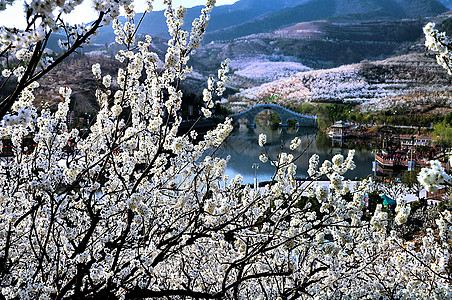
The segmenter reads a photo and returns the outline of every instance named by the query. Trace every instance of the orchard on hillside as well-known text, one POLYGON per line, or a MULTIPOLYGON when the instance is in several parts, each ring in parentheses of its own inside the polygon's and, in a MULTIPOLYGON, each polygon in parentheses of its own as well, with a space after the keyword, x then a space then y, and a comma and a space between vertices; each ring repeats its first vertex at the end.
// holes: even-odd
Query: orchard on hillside
MULTIPOLYGON (((182 29, 186 10, 182 7, 173 8, 170 0, 165 0, 168 29, 171 36, 165 58, 149 51, 150 36, 137 41, 135 13, 131 1, 92 1, 100 17, 90 26, 70 26, 64 23, 62 12, 67 13, 82 1, 31 1, 25 7, 28 25, 24 32, 1 28, 0 40, 2 59, 16 57, 18 64, 7 64, 2 73, 5 79, 16 82, 14 91, 0 102, 0 138, 12 140, 13 157, 3 157, 0 166, 0 247, 0 299, 164 298, 172 299, 447 299, 452 297, 450 248, 452 235, 452 215, 448 210, 441 213, 435 227, 429 229, 416 240, 406 241, 390 230, 388 214, 380 204, 372 212, 366 208, 366 196, 371 182, 364 180, 352 190, 342 174, 354 167, 352 150, 346 158, 338 154, 330 161, 321 162, 316 154, 310 160, 308 186, 295 180, 295 156, 291 153, 281 153, 275 158, 265 152, 266 137, 262 135, 257 142, 263 149, 261 160, 276 167, 272 183, 257 190, 242 184, 242 176, 231 178, 224 174, 228 159, 216 158, 216 151, 233 128, 229 119, 201 138, 194 130, 182 135, 178 134, 182 94, 178 85, 190 73, 189 58, 200 45, 215 1, 208 0, 189 32, 182 29), (110 24, 115 28, 116 42, 122 46, 115 58, 123 64, 115 77, 102 75, 102 65, 92 65, 92 73, 98 84, 96 95, 100 108, 88 135, 83 136, 76 130, 68 131, 66 120, 71 94, 70 86, 59 88, 62 99, 56 112, 33 106, 34 94, 40 79, 91 37, 101 25, 110 24), (51 32, 67 31, 67 40, 61 43, 65 51, 54 60, 44 54, 51 32), (76 140, 78 151, 71 156, 64 153, 68 139, 76 140), (31 135, 36 145, 33 149, 24 149, 21 142, 31 135), (329 188, 317 184, 316 179, 325 174, 330 180, 329 188), (125 11, 128 21, 122 24, 116 19, 121 6, 125 11), (118 90, 111 90, 113 80, 120 86, 118 90)), ((226 84, 227 62, 218 70, 218 78, 211 77, 203 94, 205 105, 202 111, 205 117, 210 117, 215 98, 223 93, 226 84)), ((426 185, 433 186, 449 180, 443 169, 435 164, 419 176, 426 185)), ((399 199, 395 221, 402 225, 410 212, 410 206, 399 199)), ((291 151, 300 146, 298 138, 291 143, 291 151)))

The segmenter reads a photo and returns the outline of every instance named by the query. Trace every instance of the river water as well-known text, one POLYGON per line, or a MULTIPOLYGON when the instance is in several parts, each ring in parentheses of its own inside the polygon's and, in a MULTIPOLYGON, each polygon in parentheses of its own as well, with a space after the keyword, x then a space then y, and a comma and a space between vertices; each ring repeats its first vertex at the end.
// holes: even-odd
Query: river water
MULTIPOLYGON (((243 126, 239 129, 235 129, 228 138, 217 154, 222 157, 231 156, 227 168, 226 172, 231 178, 237 174, 241 174, 244 179, 244 183, 253 183, 256 174, 259 182, 270 180, 274 174, 274 167, 268 162, 264 164, 259 159, 260 154, 266 150, 258 145, 258 137, 260 133, 265 133, 267 137, 266 149, 270 157, 274 159, 281 149, 287 153, 293 153, 294 157, 300 156, 296 162, 297 168, 297 176, 302 178, 307 177, 308 162, 310 157, 315 153, 319 155, 321 164, 326 159, 330 160, 334 155, 339 153, 346 156, 349 150, 343 147, 332 147, 332 143, 330 139, 320 132, 313 128, 285 129, 273 129, 258 127, 252 130, 243 126), (300 147, 294 151, 290 151, 289 147, 292 139, 297 136, 302 139, 302 143, 300 147), (253 165, 259 167, 253 169, 253 165)), ((354 161, 357 167, 353 170, 347 172, 344 176, 349 179, 362 178, 372 173, 372 164, 374 157, 370 150, 356 150, 354 161)))

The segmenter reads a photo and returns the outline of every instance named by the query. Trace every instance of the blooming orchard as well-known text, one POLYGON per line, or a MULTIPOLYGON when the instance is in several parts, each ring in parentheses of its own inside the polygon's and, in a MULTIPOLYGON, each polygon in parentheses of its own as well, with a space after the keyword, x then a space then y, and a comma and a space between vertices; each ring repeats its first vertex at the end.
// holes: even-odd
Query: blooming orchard
POLYGON ((279 77, 285 77, 258 86, 245 89, 237 95, 252 102, 263 101, 273 96, 278 96, 278 102, 285 105, 297 106, 307 101, 316 102, 341 102, 359 104, 362 111, 369 112, 380 110, 396 110, 426 106, 433 104, 449 106, 452 93, 448 78, 434 60, 422 53, 412 53, 374 62, 363 62, 331 69, 305 71, 295 74, 279 77))
MULTIPOLYGON (((309 174, 312 181, 302 184, 294 178, 296 170, 293 153, 281 153, 274 159, 264 152, 260 159, 276 167, 272 183, 256 190, 242 183, 242 176, 230 178, 225 174, 227 160, 216 157, 216 151, 233 128, 229 119, 200 138, 195 131, 179 134, 181 99, 179 84, 192 69, 187 65, 190 55, 199 47, 215 1, 208 0, 189 33, 182 29, 185 8, 173 8, 170 0, 164 0, 170 37, 163 68, 157 68, 158 55, 149 52, 150 37, 137 41, 133 8, 129 2, 94 1, 100 15, 99 22, 106 22, 117 15, 119 5, 124 5, 128 21, 124 24, 113 20, 117 42, 124 47, 115 57, 123 64, 114 78, 102 75, 102 65, 92 66, 93 76, 98 82, 96 94, 100 109, 88 135, 82 135, 76 130, 68 131, 66 120, 71 94, 70 86, 59 89, 62 99, 55 113, 44 107, 34 108, 35 71, 45 70, 46 66, 38 67, 36 58, 43 53, 32 50, 36 69, 10 75, 20 67, 3 73, 17 82, 20 91, 7 97, 13 100, 2 120, 0 134, 3 140, 12 139, 14 155, 0 163, 0 296, 9 299, 83 299, 91 297, 120 298, 178 298, 291 299, 299 298, 332 299, 446 299, 452 297, 450 263, 451 215, 447 211, 437 222, 439 229, 428 230, 421 241, 408 242, 387 230, 388 216, 379 205, 369 219, 365 214, 365 199, 370 183, 364 180, 350 193, 350 184, 342 175, 354 167, 352 150, 347 158, 337 155, 330 161, 321 162, 315 154, 310 160, 309 174), (64 150, 69 138, 77 142, 77 152, 69 156, 64 150), (31 136, 36 146, 32 149, 23 149, 23 139, 31 136), (315 180, 324 175, 331 181, 329 188, 318 185, 315 180), (120 89, 111 90, 111 81, 116 81, 120 89)), ((27 43, 12 42, 11 37, 3 37, 4 55, 13 53, 22 61, 30 58, 25 50, 38 45, 43 33, 53 29, 50 19, 56 11, 45 8, 54 5, 68 12, 77 2, 43 1, 43 8, 30 13, 46 21, 36 28, 36 38, 27 43)), ((220 69, 217 78, 211 77, 203 94, 205 105, 202 113, 209 118, 216 97, 224 92, 227 68, 226 62, 220 69)), ((398 222, 403 223, 408 210, 402 205, 398 210, 398 222)), ((258 142, 265 152, 266 137, 260 135, 258 142)), ((292 151, 300 146, 300 138, 291 142, 292 151)))

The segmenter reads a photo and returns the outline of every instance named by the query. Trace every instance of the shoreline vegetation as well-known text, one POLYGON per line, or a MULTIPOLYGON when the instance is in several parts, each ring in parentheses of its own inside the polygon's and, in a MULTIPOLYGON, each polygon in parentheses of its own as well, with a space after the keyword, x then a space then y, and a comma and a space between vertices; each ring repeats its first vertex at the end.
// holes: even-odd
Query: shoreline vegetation
MULTIPOLYGON (((404 114, 391 109, 387 110, 370 112, 363 112, 358 109, 356 105, 335 103, 304 103, 300 105, 285 105, 275 100, 278 97, 274 96, 262 101, 262 103, 275 103, 283 106, 295 112, 302 114, 316 115, 318 118, 318 126, 320 130, 327 132, 330 126, 338 121, 342 121, 354 124, 356 129, 352 134, 358 137, 365 135, 365 131, 371 136, 379 127, 386 126, 390 126, 397 128, 398 134, 419 135, 429 135, 443 146, 452 146, 447 140, 451 140, 444 136, 446 133, 452 137, 452 112, 445 114, 404 114)), ((273 113, 262 113, 257 116, 256 122, 262 122, 261 125, 273 128, 277 128, 280 122, 279 117, 273 113)), ((229 105, 225 104, 221 104, 225 112, 230 111, 229 105)), ((296 125, 293 123, 288 125, 296 125)))

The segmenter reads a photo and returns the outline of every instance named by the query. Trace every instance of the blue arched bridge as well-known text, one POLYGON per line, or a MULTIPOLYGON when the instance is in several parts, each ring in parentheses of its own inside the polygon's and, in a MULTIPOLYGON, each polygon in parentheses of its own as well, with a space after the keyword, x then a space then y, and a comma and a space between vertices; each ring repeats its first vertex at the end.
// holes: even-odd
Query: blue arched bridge
POLYGON ((255 127, 255 119, 258 114, 266 110, 270 110, 276 113, 279 117, 281 121, 280 127, 288 127, 288 121, 292 119, 296 121, 298 127, 317 127, 317 117, 315 116, 305 115, 294 112, 288 109, 276 104, 258 104, 249 109, 242 112, 231 115, 230 116, 233 120, 233 125, 238 126, 239 119, 246 119, 248 122, 248 127, 255 127))

